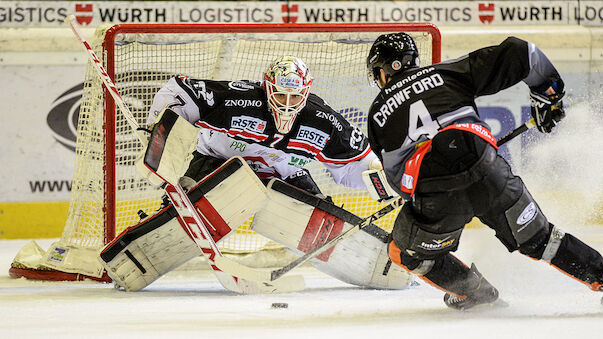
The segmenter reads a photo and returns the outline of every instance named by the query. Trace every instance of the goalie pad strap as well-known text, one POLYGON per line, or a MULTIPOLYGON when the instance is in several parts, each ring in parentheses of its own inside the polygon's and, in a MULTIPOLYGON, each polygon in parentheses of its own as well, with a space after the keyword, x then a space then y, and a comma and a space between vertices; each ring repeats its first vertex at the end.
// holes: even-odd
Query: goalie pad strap
POLYGON ((125 254, 140 270, 144 275, 146 272, 146 270, 142 265, 132 254, 129 250, 125 250, 125 254))
POLYGON ((216 171, 210 175, 207 176, 200 182, 195 186, 192 189, 188 194, 189 197, 192 202, 198 201, 201 197, 205 195, 219 184, 223 182, 243 166, 244 166, 241 158, 237 157, 232 159, 223 165, 216 171))

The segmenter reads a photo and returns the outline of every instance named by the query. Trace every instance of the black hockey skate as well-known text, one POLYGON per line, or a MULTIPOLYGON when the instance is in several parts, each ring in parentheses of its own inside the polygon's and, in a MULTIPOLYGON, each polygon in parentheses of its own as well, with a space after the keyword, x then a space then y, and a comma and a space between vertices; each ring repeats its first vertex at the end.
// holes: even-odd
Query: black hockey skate
POLYGON ((448 307, 460 310, 465 310, 481 304, 494 303, 498 298, 499 294, 496 288, 489 283, 477 269, 473 263, 470 269, 471 276, 469 279, 472 286, 469 290, 467 297, 461 298, 453 294, 447 293, 444 296, 444 302, 448 307))

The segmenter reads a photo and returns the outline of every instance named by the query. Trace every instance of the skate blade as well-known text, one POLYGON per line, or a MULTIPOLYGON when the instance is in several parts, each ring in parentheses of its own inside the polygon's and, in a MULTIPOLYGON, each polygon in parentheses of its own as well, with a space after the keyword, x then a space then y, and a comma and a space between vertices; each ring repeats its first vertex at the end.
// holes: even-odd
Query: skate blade
POLYGON ((464 311, 481 311, 485 310, 490 309, 504 308, 509 307, 509 303, 508 303, 502 299, 499 298, 493 302, 477 305, 473 307, 468 309, 464 309, 464 311))

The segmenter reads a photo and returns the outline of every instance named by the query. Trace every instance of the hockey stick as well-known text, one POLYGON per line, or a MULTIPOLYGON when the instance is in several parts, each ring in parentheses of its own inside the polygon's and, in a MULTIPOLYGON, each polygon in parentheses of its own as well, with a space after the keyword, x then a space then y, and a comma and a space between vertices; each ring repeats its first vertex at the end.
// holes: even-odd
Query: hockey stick
POLYGON ((128 123, 136 134, 141 143, 146 147, 147 140, 142 133, 143 133, 139 128, 138 124, 117 89, 112 80, 104 68, 101 62, 91 47, 85 39, 77 26, 75 16, 73 15, 69 15, 63 20, 68 24, 69 24, 73 32, 76 37, 84 47, 97 73, 105 86, 124 115, 128 123))
MULTIPOLYGON (((303 278, 299 276, 294 276, 289 281, 276 284, 261 284, 251 281, 247 281, 221 271, 214 263, 214 259, 223 256, 212 237, 206 225, 198 212, 179 183, 171 183, 157 173, 154 173, 166 182, 166 192, 183 222, 181 223, 206 258, 219 281, 226 289, 241 293, 274 293, 295 291, 303 288, 303 278)), ((132 129, 142 144, 146 146, 148 142, 131 112, 121 96, 112 80, 104 68, 101 62, 81 33, 77 25, 75 15, 70 15, 65 18, 65 22, 70 26, 74 34, 84 47, 98 75, 120 109, 132 129)))
POLYGON ((536 124, 534 118, 532 118, 523 124, 499 139, 497 141, 497 146, 501 146, 512 139, 526 131, 536 126, 536 124))
MULTIPOLYGON (((271 270, 265 270, 248 267, 234 260, 223 257, 216 259, 216 265, 225 272, 237 272, 240 276, 250 280, 266 282, 278 279, 288 272, 301 265, 324 252, 338 243, 354 234, 390 212, 396 209, 404 204, 404 200, 400 198, 377 211, 349 229, 343 232, 321 245, 316 247, 288 264, 280 268, 271 270)), ((533 118, 508 134, 497 140, 497 145, 501 145, 511 140, 531 128, 535 126, 533 118)))

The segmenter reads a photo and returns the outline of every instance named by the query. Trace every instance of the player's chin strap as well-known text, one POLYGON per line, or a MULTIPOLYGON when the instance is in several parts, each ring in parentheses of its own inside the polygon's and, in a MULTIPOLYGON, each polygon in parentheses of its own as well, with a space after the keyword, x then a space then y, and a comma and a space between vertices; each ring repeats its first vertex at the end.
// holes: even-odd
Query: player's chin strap
MULTIPOLYGON (((263 282, 269 282, 280 278, 287 273, 295 268, 300 266, 308 261, 324 252, 338 243, 371 224, 373 222, 381 218, 404 204, 403 198, 397 198, 392 202, 358 223, 351 228, 343 232, 321 245, 314 248, 310 251, 286 265, 280 268, 270 270, 254 268, 246 266, 234 260, 224 257, 216 258, 215 262, 217 266, 225 272, 236 273, 242 278, 263 282)), ((531 119, 501 138, 497 140, 497 145, 500 146, 531 128, 535 126, 534 119, 531 119)))
MULTIPOLYGON (((231 275, 224 272, 212 264, 215 258, 223 257, 221 253, 198 212, 179 183, 174 171, 168 170, 163 172, 162 168, 171 168, 173 164, 168 164, 159 158, 155 167, 146 163, 144 164, 151 170, 154 175, 167 183, 166 191, 177 211, 186 222, 183 226, 192 239, 197 244, 213 270, 221 284, 228 289, 240 293, 270 293, 287 292, 303 288, 303 283, 299 283, 299 279, 295 279, 295 284, 288 284, 280 287, 274 284, 259 284, 253 281, 247 281, 238 278, 235 274, 231 275)), ((65 18, 65 22, 69 24, 74 34, 84 47, 98 75, 125 117, 128 123, 143 145, 148 146, 148 139, 144 132, 140 130, 137 122, 122 98, 112 80, 108 75, 101 62, 96 55, 77 27, 74 15, 70 15, 65 18)), ((155 127, 151 136, 153 143, 151 147, 165 146, 168 141, 169 131, 157 131, 155 127)), ((178 116, 173 116, 171 124, 175 126, 179 123, 178 116)), ((156 153, 157 149, 153 149, 150 153, 156 153)))

